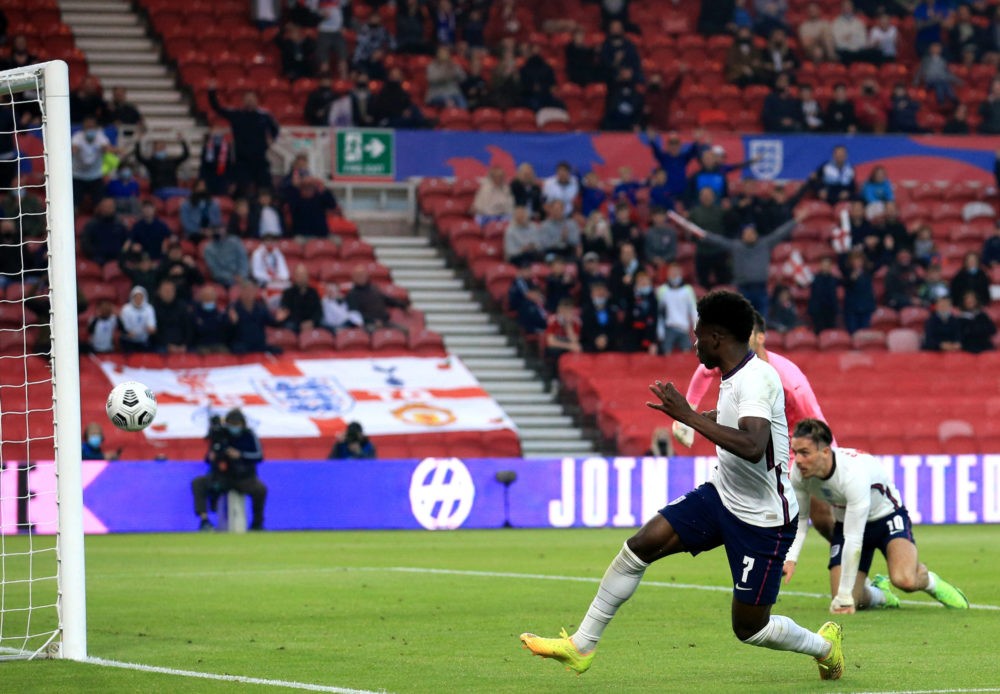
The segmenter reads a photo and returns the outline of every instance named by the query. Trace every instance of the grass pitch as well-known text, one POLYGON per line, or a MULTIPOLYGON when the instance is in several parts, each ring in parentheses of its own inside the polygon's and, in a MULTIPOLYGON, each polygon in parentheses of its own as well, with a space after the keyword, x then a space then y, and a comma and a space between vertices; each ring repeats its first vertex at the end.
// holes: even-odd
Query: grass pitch
MULTIPOLYGON (((859 692, 1000 689, 1000 610, 947 611, 920 592, 903 609, 844 616, 847 670, 841 682, 820 682, 812 658, 741 645, 728 628, 731 587, 723 549, 695 558, 684 555, 668 558, 649 568, 643 584, 606 631, 592 670, 579 677, 520 648, 518 636, 523 630, 554 636, 562 625, 572 632, 593 597, 599 578, 631 530, 499 530, 495 531, 208 534, 93 536, 87 538, 88 646, 91 656, 146 665, 367 691, 408 692, 723 692, 859 692)), ((276 686, 217 681, 59 661, 0 662, 0 688, 5 692, 206 692, 281 691, 276 686)), ((918 527, 915 532, 922 559, 941 575, 962 588, 975 605, 1000 606, 996 544, 999 526, 918 527)), ((812 532, 793 583, 785 587, 775 610, 814 630, 828 618, 828 586, 825 544, 812 532)), ((872 572, 885 570, 880 556, 872 572)))

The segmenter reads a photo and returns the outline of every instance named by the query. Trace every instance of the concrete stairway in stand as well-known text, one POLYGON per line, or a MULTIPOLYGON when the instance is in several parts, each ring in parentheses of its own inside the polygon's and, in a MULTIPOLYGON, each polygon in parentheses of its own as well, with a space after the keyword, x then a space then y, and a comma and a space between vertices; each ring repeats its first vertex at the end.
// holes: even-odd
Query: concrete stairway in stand
POLYGON ((98 78, 110 99, 110 89, 117 86, 128 89, 128 99, 136 105, 151 129, 169 129, 188 131, 196 125, 185 97, 176 89, 173 75, 161 62, 158 48, 148 36, 142 18, 135 13, 127 0, 59 0, 63 21, 72 28, 77 46, 86 54, 90 72, 98 78))
POLYGON ((394 282, 408 290, 414 307, 425 313, 428 328, 442 335, 449 351, 458 355, 483 386, 503 408, 518 427, 524 456, 532 458, 589 454, 594 451, 593 442, 587 439, 551 393, 545 391, 541 378, 517 353, 516 349, 452 269, 447 268, 445 258, 423 236, 383 236, 371 235, 362 237, 374 247, 379 262, 391 269, 394 282))

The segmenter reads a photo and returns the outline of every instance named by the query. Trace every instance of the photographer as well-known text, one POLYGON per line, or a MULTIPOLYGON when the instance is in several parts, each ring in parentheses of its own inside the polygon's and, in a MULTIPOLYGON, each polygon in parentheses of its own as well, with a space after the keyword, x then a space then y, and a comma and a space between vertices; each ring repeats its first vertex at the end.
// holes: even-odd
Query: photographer
POLYGON ((220 423, 218 417, 212 418, 208 435, 209 447, 206 459, 210 466, 210 473, 193 479, 192 486, 196 514, 200 519, 200 530, 213 530, 207 511, 209 498, 214 502, 223 494, 233 490, 250 496, 252 501, 252 520, 249 529, 262 531, 267 488, 257 476, 257 466, 262 460, 262 450, 260 442, 255 433, 247 427, 246 419, 240 409, 231 409, 220 423))
POLYGON ((330 454, 328 459, 371 459, 375 457, 375 448, 371 441, 364 433, 359 422, 349 423, 343 436, 338 438, 330 454))

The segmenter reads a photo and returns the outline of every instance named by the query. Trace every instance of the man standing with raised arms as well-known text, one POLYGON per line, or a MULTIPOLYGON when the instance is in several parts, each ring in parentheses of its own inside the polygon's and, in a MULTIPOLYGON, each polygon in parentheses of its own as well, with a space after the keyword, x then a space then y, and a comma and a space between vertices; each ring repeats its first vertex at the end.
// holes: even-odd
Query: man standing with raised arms
MULTIPOLYGON (((899 607, 899 600, 891 591, 891 584, 906 592, 925 591, 948 608, 967 609, 970 605, 962 592, 930 571, 919 560, 908 513, 901 500, 901 496, 882 466, 873 456, 851 449, 834 446, 832 432, 825 423, 816 419, 804 419, 796 425, 791 441, 795 460, 790 479, 799 504, 804 504, 810 496, 821 496, 832 505, 836 521, 829 564, 832 599, 830 611, 835 614, 852 614, 857 610, 880 607, 899 607), (876 548, 883 553, 887 561, 889 577, 876 576, 869 586, 866 580, 876 548)), ((787 555, 783 569, 787 581, 791 579, 806 536, 805 519, 800 517, 798 533, 787 555)))
MULTIPOLYGON (((806 376, 796 364, 784 356, 766 350, 766 322, 762 315, 754 311, 754 328, 749 341, 750 346, 759 358, 772 365, 779 375, 785 398, 785 414, 790 434, 799 421, 808 417, 825 421, 820 405, 806 376)), ((706 368, 702 363, 694 372, 688 387, 686 398, 693 408, 697 408, 715 379, 719 379, 719 370, 706 368)), ((808 515, 814 527, 829 542, 833 535, 834 519, 829 502, 813 497, 810 502, 808 515)), ((674 437, 685 446, 691 447, 694 437, 694 429, 676 420, 672 429, 674 437)))
POLYGON ((732 292, 715 291, 698 301, 698 323, 695 329, 697 358, 709 368, 719 368, 723 374, 717 410, 703 414, 696 413, 672 383, 656 382, 649 388, 659 401, 647 405, 693 428, 716 444, 719 463, 708 482, 667 505, 626 542, 603 576, 598 592, 575 634, 570 636, 563 631, 560 638, 544 638, 525 632, 519 639, 536 655, 556 659, 580 674, 590 668, 599 638, 621 605, 635 592, 648 565, 657 560, 680 552, 696 554, 725 545, 734 586, 731 624, 736 637, 749 645, 808 654, 816 659, 822 679, 839 679, 843 673, 842 628, 829 621, 814 634, 785 616, 770 615, 781 585, 781 567, 796 532, 798 508, 788 480, 789 444, 781 383, 773 367, 757 357, 747 344, 753 327, 753 308, 745 298, 732 292))

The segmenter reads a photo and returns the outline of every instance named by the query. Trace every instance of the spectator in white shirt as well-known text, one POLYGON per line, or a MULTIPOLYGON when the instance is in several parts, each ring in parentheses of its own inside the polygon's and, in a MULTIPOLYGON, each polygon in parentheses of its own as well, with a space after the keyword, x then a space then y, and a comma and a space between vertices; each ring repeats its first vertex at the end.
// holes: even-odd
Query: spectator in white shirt
POLYGON ((331 53, 336 60, 336 67, 340 79, 347 79, 348 75, 347 64, 347 45, 343 34, 344 24, 344 11, 350 0, 308 0, 307 4, 320 15, 317 39, 317 59, 322 71, 333 72, 334 66, 331 62, 331 53))
POLYGON ((263 241, 254 251, 251 257, 251 278, 261 286, 271 289, 284 289, 289 285, 290 275, 285 256, 278 246, 279 235, 270 232, 263 237, 263 241))
POLYGON ((321 326, 335 333, 339 329, 347 327, 363 327, 364 321, 360 312, 350 309, 345 298, 336 283, 326 283, 325 292, 321 300, 322 314, 321 326))
POLYGON ((104 155, 114 149, 104 132, 99 128, 96 118, 89 116, 83 119, 82 128, 72 136, 71 141, 74 199, 78 206, 87 201, 86 209, 91 209, 104 195, 103 165, 104 155))
POLYGON ((570 165, 566 162, 560 162, 557 166, 555 174, 545 179, 542 188, 542 196, 545 201, 559 200, 563 203, 566 215, 572 214, 576 197, 579 193, 579 184, 576 178, 572 173, 570 165))
POLYGON ((142 286, 136 286, 131 289, 128 302, 123 306, 120 312, 120 318, 124 333, 119 340, 124 352, 143 352, 150 351, 152 347, 151 339, 157 329, 155 310, 148 300, 148 293, 142 286))
POLYGON ((812 56, 816 54, 816 48, 820 50, 819 54, 823 60, 836 60, 837 56, 833 40, 830 21, 823 17, 818 3, 812 2, 807 7, 807 18, 799 24, 798 33, 803 55, 812 56))
POLYGON ((259 192, 258 197, 258 203, 260 208, 259 219, 259 233, 261 237, 268 235, 283 236, 283 227, 280 213, 276 209, 273 204, 271 191, 264 189, 259 192))
POLYGON ((667 282, 657 288, 656 295, 658 310, 657 335, 662 354, 669 355, 676 348, 683 353, 692 350, 691 334, 697 321, 697 301, 693 287, 684 281, 682 267, 675 262, 668 265, 667 282))
POLYGON ((866 27, 863 21, 854 11, 854 6, 852 0, 844 0, 841 13, 832 23, 831 28, 835 49, 842 62, 849 63, 864 59, 868 45, 868 40, 866 27))
POLYGON ((876 53, 881 62, 891 62, 896 60, 897 54, 898 32, 897 28, 892 22, 890 15, 883 10, 878 17, 877 23, 870 28, 869 35, 869 45, 876 53))

